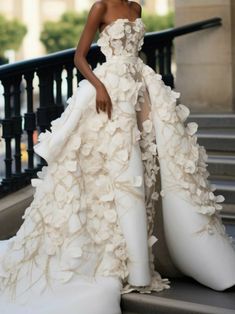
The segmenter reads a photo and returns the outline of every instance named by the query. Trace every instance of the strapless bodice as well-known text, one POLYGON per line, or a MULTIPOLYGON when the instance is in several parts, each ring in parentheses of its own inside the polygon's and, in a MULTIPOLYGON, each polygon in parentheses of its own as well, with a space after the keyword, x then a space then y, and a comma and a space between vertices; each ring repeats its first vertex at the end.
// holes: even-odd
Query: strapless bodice
POLYGON ((138 56, 138 52, 140 51, 143 44, 145 31, 145 26, 141 18, 136 18, 133 22, 126 18, 120 18, 107 25, 101 33, 97 42, 97 45, 100 46, 102 52, 106 57, 106 59, 112 58, 114 56, 138 56))

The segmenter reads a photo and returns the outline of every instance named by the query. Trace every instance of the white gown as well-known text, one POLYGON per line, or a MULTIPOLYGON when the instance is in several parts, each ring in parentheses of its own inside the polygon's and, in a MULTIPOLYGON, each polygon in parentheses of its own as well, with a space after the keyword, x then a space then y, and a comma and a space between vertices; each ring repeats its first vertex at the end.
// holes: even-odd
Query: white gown
POLYGON ((169 288, 169 281, 154 270, 152 247, 157 240, 153 233, 157 198, 162 198, 165 235, 169 251, 174 264, 185 274, 216 290, 223 290, 235 284, 235 252, 230 239, 226 234, 218 215, 224 197, 215 195, 207 179, 206 160, 207 156, 204 147, 198 145, 196 136, 197 124, 193 122, 183 125, 190 111, 183 104, 175 105, 179 94, 164 85, 160 75, 156 73, 137 56, 142 46, 145 28, 141 18, 131 21, 121 17, 104 28, 97 43, 106 57, 106 62, 96 67, 93 71, 105 85, 112 99, 113 108, 111 121, 103 111, 97 114, 95 106, 95 88, 86 80, 82 80, 73 96, 68 101, 68 105, 62 115, 51 123, 51 130, 40 134, 39 141, 34 147, 36 153, 44 158, 48 163, 31 183, 35 188, 34 199, 25 212, 22 226, 14 237, 0 243, 0 302, 1 314, 24 314, 29 313, 58 314, 67 312, 71 314, 120 314, 120 295, 134 290, 144 293, 169 288), (156 178, 160 171, 161 190, 157 189, 156 178))

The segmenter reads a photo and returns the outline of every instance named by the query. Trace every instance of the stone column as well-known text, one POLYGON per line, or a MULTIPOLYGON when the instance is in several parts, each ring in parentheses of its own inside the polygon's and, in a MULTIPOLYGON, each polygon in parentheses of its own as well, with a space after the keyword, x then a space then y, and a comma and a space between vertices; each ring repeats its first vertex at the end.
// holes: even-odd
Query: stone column
POLYGON ((145 0, 145 6, 144 6, 147 12, 150 12, 155 13, 156 9, 155 8, 156 4, 156 0, 145 0))
POLYGON ((67 0, 67 10, 68 10, 72 11, 76 9, 76 0, 67 0))
POLYGON ((235 1, 231 0, 175 0, 175 25, 178 26, 215 17, 222 17, 222 26, 200 31, 180 37, 175 40, 175 45, 177 69, 176 80, 176 90, 181 92, 181 102, 189 107, 192 112, 230 112, 235 110, 235 31, 235 1))
POLYGON ((23 16, 22 14, 23 23, 25 23, 27 28, 27 33, 24 39, 22 47, 23 58, 28 59, 41 56, 45 51, 43 46, 41 42, 40 43, 41 22, 42 24, 41 17, 41 5, 40 0, 29 1, 27 0, 23 0, 22 2, 23 16))

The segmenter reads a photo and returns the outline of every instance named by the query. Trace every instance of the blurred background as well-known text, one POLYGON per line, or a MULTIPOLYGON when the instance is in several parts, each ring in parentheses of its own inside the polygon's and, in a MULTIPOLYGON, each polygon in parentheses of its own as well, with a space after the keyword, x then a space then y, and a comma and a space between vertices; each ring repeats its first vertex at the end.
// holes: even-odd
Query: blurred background
MULTIPOLYGON (((4 0, 0 0, 0 53, 1 63, 10 62, 27 59, 44 55, 44 54, 70 48, 75 47, 78 41, 89 9, 96 0, 4 0)), ((147 31, 154 31, 168 28, 173 26, 173 15, 174 5, 173 0, 143 0, 139 1, 143 6, 143 18, 147 27, 147 31)))

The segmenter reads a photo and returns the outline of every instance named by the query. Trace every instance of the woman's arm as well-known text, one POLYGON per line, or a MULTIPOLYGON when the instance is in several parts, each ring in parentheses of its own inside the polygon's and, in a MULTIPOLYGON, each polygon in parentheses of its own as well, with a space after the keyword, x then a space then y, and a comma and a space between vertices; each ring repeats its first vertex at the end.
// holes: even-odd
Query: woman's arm
POLYGON ((92 6, 88 15, 87 20, 82 33, 75 52, 74 61, 75 66, 76 66, 85 78, 89 80, 92 85, 96 88, 101 85, 101 81, 97 78, 91 69, 86 59, 87 54, 90 48, 92 42, 101 22, 106 9, 105 4, 101 2, 97 2, 92 6))
POLYGON ((102 22, 103 17, 106 11, 106 4, 101 2, 96 2, 91 8, 87 18, 87 20, 82 33, 76 49, 74 59, 74 63, 84 77, 95 87, 96 91, 96 110, 98 114, 100 109, 107 112, 110 119, 111 117, 111 111, 112 107, 111 100, 104 85, 93 72, 90 67, 86 59, 87 54, 90 48, 92 42, 97 30, 98 30, 99 26, 102 22))

